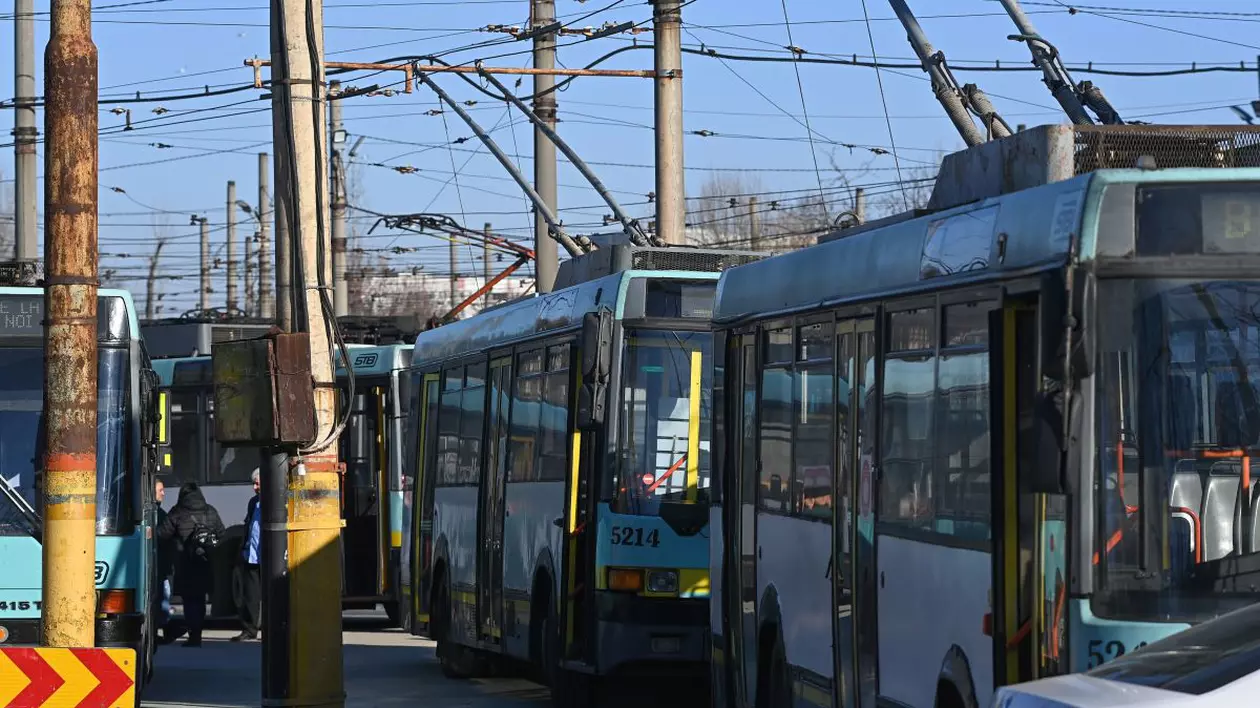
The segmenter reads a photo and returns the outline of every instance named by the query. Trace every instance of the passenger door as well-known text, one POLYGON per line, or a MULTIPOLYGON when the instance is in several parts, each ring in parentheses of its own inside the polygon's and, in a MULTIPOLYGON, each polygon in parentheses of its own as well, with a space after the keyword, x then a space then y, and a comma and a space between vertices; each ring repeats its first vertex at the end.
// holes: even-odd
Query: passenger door
POLYGON ((502 641, 503 607, 503 572, 506 463, 509 430, 508 421, 512 380, 512 360, 509 356, 492 361, 490 371, 490 396, 488 404, 487 447, 488 452, 483 470, 481 502, 478 535, 478 601, 479 633, 482 640, 497 645, 502 641))
POLYGON ((440 374, 430 373, 423 376, 420 410, 416 412, 421 418, 419 439, 413 443, 417 445, 417 477, 414 489, 414 509, 413 518, 415 542, 412 547, 414 633, 427 635, 429 630, 432 594, 430 578, 433 538, 434 492, 436 485, 436 448, 438 413, 440 401, 440 374))
POLYGON ((385 461, 382 454, 383 419, 385 392, 381 386, 373 386, 364 390, 357 387, 351 405, 349 422, 343 434, 339 451, 346 468, 342 483, 342 513, 344 520, 343 541, 344 597, 356 599, 374 597, 378 594, 381 576, 381 555, 382 543, 379 519, 381 512, 381 484, 384 480, 385 461))
POLYGON ((729 410, 731 414, 729 430, 728 480, 725 484, 723 524, 728 542, 724 547, 724 569, 726 583, 724 615, 727 619, 726 662, 727 690, 737 706, 751 705, 756 696, 757 663, 756 602, 756 557, 755 488, 757 477, 757 362, 756 334, 731 337, 727 364, 729 410))
POLYGON ((874 522, 875 473, 874 469, 875 367, 874 319, 869 318, 837 322, 837 409, 836 451, 837 467, 833 529, 832 583, 835 609, 833 654, 835 663, 837 705, 842 708, 874 706, 877 686, 876 604, 877 597, 874 522))

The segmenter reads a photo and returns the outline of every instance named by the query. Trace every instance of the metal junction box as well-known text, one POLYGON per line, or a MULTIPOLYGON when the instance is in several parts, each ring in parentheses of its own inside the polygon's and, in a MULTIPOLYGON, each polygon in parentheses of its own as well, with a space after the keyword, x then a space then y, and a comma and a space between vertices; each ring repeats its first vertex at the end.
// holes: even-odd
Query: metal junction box
POLYGON ((316 429, 313 382, 311 373, 309 336, 304 333, 284 333, 276 330, 261 338, 216 343, 212 351, 215 404, 215 433, 219 444, 230 447, 272 447, 307 444, 314 441, 316 429))

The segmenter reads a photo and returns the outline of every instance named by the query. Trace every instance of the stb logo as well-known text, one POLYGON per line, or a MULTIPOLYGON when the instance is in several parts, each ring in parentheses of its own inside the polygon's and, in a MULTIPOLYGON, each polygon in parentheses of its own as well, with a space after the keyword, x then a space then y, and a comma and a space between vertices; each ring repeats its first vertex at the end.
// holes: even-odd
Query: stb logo
POLYGON ((96 585, 100 585, 104 584, 108 576, 109 566, 105 561, 96 561, 94 575, 96 585))
POLYGON ((353 364, 354 368, 366 367, 370 367, 375 365, 379 356, 374 353, 370 354, 363 354, 356 357, 353 364))

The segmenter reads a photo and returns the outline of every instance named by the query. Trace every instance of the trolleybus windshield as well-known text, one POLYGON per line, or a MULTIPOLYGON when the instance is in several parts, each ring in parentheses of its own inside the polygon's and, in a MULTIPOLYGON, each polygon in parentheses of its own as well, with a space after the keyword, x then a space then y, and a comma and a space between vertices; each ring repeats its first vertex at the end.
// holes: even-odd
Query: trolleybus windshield
POLYGON ((1187 279, 1102 280, 1099 287, 1099 339, 1096 383, 1098 448, 1096 562, 1099 578, 1094 610, 1099 616, 1161 620, 1197 620, 1217 615, 1231 606, 1256 601, 1260 569, 1260 371, 1260 282, 1187 279))
POLYGON ((709 416, 710 412, 712 335, 706 332, 688 332, 633 330, 627 333, 623 365, 620 418, 622 434, 620 450, 617 510, 623 513, 658 516, 661 502, 705 503, 709 500, 710 466, 709 416))
MULTIPOLYGON (((0 346, 0 476, 39 514, 37 470, 40 464, 38 445, 43 408, 44 352, 41 347, 19 346, 0 346)), ((128 441, 125 436, 127 408, 127 351, 102 347, 99 351, 98 382, 97 461, 97 532, 104 534, 129 532, 130 489, 126 477, 128 441)), ((12 499, 0 498, 0 536, 27 535, 29 529, 12 499)))

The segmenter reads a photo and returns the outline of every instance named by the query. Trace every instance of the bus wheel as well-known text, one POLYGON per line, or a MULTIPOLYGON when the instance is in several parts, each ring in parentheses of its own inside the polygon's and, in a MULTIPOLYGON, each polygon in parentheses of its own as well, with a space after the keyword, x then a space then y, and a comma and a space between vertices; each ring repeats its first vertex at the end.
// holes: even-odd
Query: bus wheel
POLYGON ((395 601, 393 602, 387 602, 383 603, 385 611, 392 627, 403 627, 403 620, 399 603, 395 601))
POLYGON ((758 689, 758 708, 778 708, 782 706, 791 706, 793 702, 792 688, 783 647, 781 642, 775 642, 767 673, 764 677, 764 682, 759 682, 759 686, 765 686, 758 689))
POLYGON ((453 642, 449 637, 451 622, 451 606, 447 587, 444 582, 440 587, 438 597, 434 607, 438 628, 434 634, 437 645, 436 652, 442 672, 447 678, 458 679, 471 678, 475 673, 474 668, 475 658, 473 650, 453 642))
POLYGON ((548 612, 546 621, 543 628, 544 658, 543 671, 547 678, 553 705, 557 708, 587 708, 597 704, 597 678, 590 675, 565 669, 561 665, 561 647, 562 643, 559 618, 553 606, 548 612))

